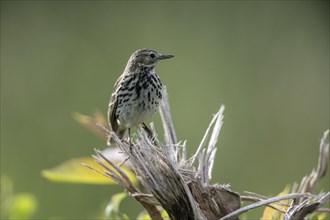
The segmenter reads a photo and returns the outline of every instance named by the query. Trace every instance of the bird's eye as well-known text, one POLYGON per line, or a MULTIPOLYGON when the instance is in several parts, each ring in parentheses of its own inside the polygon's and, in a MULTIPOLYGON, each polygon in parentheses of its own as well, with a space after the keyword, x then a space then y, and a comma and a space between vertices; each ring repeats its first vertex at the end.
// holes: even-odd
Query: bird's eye
POLYGON ((155 54, 153 53, 152 52, 149 56, 152 58, 155 58, 155 54))

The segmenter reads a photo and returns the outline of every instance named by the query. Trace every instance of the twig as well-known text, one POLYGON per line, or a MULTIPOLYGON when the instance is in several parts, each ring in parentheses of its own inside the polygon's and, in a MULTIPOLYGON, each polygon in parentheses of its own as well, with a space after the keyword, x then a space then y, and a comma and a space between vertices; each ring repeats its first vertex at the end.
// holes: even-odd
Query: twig
POLYGON ((313 188, 314 188, 316 184, 325 174, 327 170, 327 167, 329 159, 329 144, 327 141, 329 130, 326 130, 323 134, 323 135, 320 142, 319 152, 319 157, 318 162, 317 169, 312 171, 309 175, 303 178, 299 187, 298 192, 302 193, 307 192, 311 192, 313 188))
MULTIPOLYGON (((253 198, 257 198, 261 200, 269 199, 269 197, 256 193, 247 191, 244 191, 244 193, 254 196, 253 198)), ((288 207, 291 205, 284 203, 278 202, 274 203, 280 206, 284 206, 288 207)))
POLYGON ((243 213, 253 209, 257 208, 261 206, 265 206, 265 205, 283 200, 301 198, 305 198, 310 196, 310 194, 308 193, 298 194, 300 193, 292 193, 294 194, 290 194, 282 196, 274 197, 269 199, 263 200, 259 202, 253 203, 255 204, 248 205, 237 210, 221 218, 220 219, 220 220, 224 220, 231 219, 240 215, 243 213))
POLYGON ((177 139, 175 131, 171 117, 169 103, 168 99, 167 90, 165 86, 163 89, 163 95, 161 104, 160 108, 160 112, 163 125, 165 133, 165 137, 166 137, 165 141, 166 141, 168 145, 174 145, 177 143, 177 139))
MULTIPOLYGON (((241 196, 241 201, 242 201, 256 202, 263 201, 262 199, 255 197, 253 197, 241 196)), ((286 210, 283 210, 276 207, 270 204, 267 204, 265 205, 277 211, 284 213, 286 213, 286 210)), ((276 203, 277 205, 279 204, 277 203, 276 203)))

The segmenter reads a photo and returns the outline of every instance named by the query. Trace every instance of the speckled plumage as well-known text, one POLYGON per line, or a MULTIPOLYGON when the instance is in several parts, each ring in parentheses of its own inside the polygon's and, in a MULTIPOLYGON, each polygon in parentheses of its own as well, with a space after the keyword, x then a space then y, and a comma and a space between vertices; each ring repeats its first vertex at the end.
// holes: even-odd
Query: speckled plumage
MULTIPOLYGON (((122 75, 118 79, 115 84, 113 92, 111 96, 108 111, 108 120, 111 130, 115 132, 121 140, 131 128, 143 123, 148 118, 152 116, 157 110, 162 98, 162 84, 159 77, 155 71, 155 67, 158 62, 163 59, 167 59, 173 57, 172 55, 162 55, 151 49, 139 49, 132 54, 122 75)), ((108 145, 111 141, 111 138, 108 139, 108 145)))

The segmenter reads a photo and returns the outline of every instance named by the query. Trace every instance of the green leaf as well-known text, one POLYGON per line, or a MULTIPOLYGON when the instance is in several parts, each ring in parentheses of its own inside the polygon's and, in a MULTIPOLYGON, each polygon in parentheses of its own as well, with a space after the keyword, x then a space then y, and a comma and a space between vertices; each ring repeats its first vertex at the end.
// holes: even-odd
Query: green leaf
POLYGON ((10 215, 9 219, 27 219, 31 217, 36 211, 38 207, 38 203, 36 198, 33 194, 29 193, 19 193, 14 196, 12 202, 10 211, 10 215))
POLYGON ((138 215, 137 220, 151 220, 150 216, 149 215, 146 211, 143 211, 138 215))
POLYGON ((1 215, 1 219, 29 219, 34 215, 38 208, 38 203, 37 199, 34 194, 28 193, 14 193, 14 188, 12 180, 7 176, 2 174, 0 179, 1 179, 0 189, 1 189, 0 197, 1 203, 1 210, 0 208, 1 215))
MULTIPOLYGON (((41 172, 42 176, 49 180, 54 182, 67 183, 74 183, 95 184, 115 184, 117 183, 110 178, 104 176, 90 169, 81 163, 83 163, 92 167, 102 173, 104 172, 104 168, 100 165, 91 157, 84 157, 80 158, 76 158, 68 160, 53 168, 44 170, 41 172)), ((129 177, 133 183, 137 182, 135 175, 129 168, 123 165, 124 166, 120 166, 129 177)))
POLYGON ((120 211, 120 205, 123 199, 124 199, 129 195, 125 192, 121 193, 118 193, 113 195, 110 202, 108 204, 105 211, 105 215, 106 219, 122 219, 127 220, 129 219, 127 215, 128 214, 122 213, 120 211))
POLYGON ((320 213, 313 213, 313 217, 312 215, 311 220, 325 220, 330 219, 328 217, 328 213, 324 212, 320 213))
MULTIPOLYGON (((263 215, 261 218, 261 220, 281 219, 284 218, 284 214, 267 206, 264 210, 263 215)), ((280 196, 285 195, 289 193, 291 189, 291 187, 292 186, 288 185, 283 189, 284 190, 277 195, 278 196, 280 196)), ((283 210, 287 209, 287 207, 284 207, 280 205, 274 204, 272 204, 273 206, 283 210)), ((281 203, 289 205, 289 201, 282 201, 281 203)))
MULTIPOLYGON (((151 220, 151 218, 147 212, 146 211, 142 211, 137 218, 137 220, 151 220)), ((162 210, 161 213, 161 215, 164 220, 168 220, 170 219, 167 212, 164 210, 162 210)))

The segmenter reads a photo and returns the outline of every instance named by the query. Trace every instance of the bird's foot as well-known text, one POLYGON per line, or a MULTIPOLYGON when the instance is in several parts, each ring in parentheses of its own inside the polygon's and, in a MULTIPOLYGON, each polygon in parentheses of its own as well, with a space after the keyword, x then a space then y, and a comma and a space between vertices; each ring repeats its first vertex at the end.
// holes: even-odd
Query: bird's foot
POLYGON ((124 143, 128 145, 129 145, 130 151, 131 154, 132 152, 132 147, 133 145, 131 141, 131 138, 127 138, 127 139, 121 141, 124 143))

